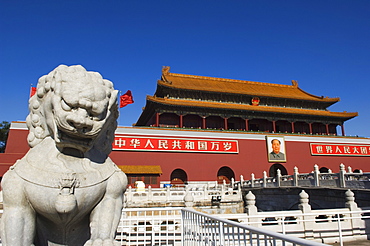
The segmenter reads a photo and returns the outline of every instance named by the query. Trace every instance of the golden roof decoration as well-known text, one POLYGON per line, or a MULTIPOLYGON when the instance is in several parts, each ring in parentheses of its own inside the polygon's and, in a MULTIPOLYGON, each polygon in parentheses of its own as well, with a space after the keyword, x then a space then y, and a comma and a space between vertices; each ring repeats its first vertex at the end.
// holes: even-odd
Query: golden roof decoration
POLYGON ((273 83, 259 82, 241 80, 220 78, 184 74, 170 73, 170 67, 166 66, 162 68, 162 78, 158 82, 159 85, 180 89, 212 92, 248 95, 281 98, 288 98, 292 99, 316 101, 329 102, 338 102, 340 98, 332 98, 320 96, 316 96, 306 92, 300 88, 299 88, 297 80, 292 80, 292 85, 277 84, 273 83))

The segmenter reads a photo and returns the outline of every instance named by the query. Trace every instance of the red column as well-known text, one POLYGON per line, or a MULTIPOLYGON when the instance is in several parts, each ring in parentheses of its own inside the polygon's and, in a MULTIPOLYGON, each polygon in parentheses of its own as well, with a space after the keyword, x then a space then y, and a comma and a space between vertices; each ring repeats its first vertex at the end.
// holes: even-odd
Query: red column
POLYGON ((248 131, 249 131, 249 125, 248 121, 250 120, 246 119, 245 120, 245 130, 248 131))
POLYGON ((159 127, 160 114, 157 112, 156 115, 156 122, 155 126, 158 127, 159 127))
POLYGON ((295 133, 294 122, 291 122, 292 133, 295 133))
POLYGON ((345 136, 344 125, 343 123, 341 126, 342 136, 345 136))
POLYGON ((183 115, 179 115, 179 127, 182 128, 183 128, 183 115))
POLYGON ((311 136, 313 132, 312 129, 312 123, 308 123, 309 125, 309 129, 311 136))
POLYGON ((326 134, 329 135, 329 124, 325 124, 326 130, 326 134))
POLYGON ((272 121, 273 128, 273 132, 277 133, 276 132, 276 121, 272 121))
POLYGON ((227 130, 228 130, 228 124, 227 119, 229 119, 225 117, 224 120, 224 129, 227 130))
POLYGON ((206 116, 202 116, 202 129, 205 129, 206 127, 206 116))

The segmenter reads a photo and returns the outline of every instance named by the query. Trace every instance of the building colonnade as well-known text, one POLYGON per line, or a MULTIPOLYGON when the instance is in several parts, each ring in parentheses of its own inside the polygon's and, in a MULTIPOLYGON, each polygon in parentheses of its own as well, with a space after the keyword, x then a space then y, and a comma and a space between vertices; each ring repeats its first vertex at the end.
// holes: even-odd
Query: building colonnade
MULTIPOLYGON (((317 122, 310 122, 303 120, 302 121, 298 120, 294 121, 275 119, 264 119, 237 117, 225 117, 210 115, 183 114, 169 113, 165 112, 163 113, 155 112, 155 119, 151 126, 158 127, 190 128, 199 129, 237 130, 245 131, 283 133, 313 134, 324 135, 337 135, 337 128, 338 124, 317 122)), ((341 135, 345 137, 344 125, 340 123, 341 131, 341 135)))

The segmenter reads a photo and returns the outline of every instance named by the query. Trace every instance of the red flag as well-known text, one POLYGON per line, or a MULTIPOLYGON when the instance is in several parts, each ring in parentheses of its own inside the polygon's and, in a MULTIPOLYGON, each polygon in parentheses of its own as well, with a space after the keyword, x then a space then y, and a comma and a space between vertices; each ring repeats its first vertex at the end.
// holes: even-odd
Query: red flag
POLYGON ((125 107, 126 105, 134 103, 131 91, 129 89, 126 93, 120 96, 120 108, 125 107))
POLYGON ((31 87, 30 92, 30 98, 36 93, 36 89, 38 88, 35 87, 31 87))

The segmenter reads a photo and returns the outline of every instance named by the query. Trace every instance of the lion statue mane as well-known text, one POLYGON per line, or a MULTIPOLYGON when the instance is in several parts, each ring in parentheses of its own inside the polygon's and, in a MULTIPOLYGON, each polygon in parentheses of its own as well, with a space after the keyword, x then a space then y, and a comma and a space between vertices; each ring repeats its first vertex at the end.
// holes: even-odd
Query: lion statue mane
POLYGON ((118 117, 117 92, 110 81, 105 79, 97 72, 88 72, 81 65, 71 66, 60 65, 47 75, 41 77, 38 82, 36 94, 30 98, 29 105, 30 113, 26 120, 29 131, 27 139, 30 149, 24 157, 16 162, 5 174, 1 183, 3 192, 4 212, 1 221, 1 236, 3 245, 17 246, 38 245, 86 245, 101 245, 108 246, 115 245, 115 235, 121 214, 123 203, 123 195, 127 185, 127 177, 113 162, 108 156, 111 151, 118 117))

